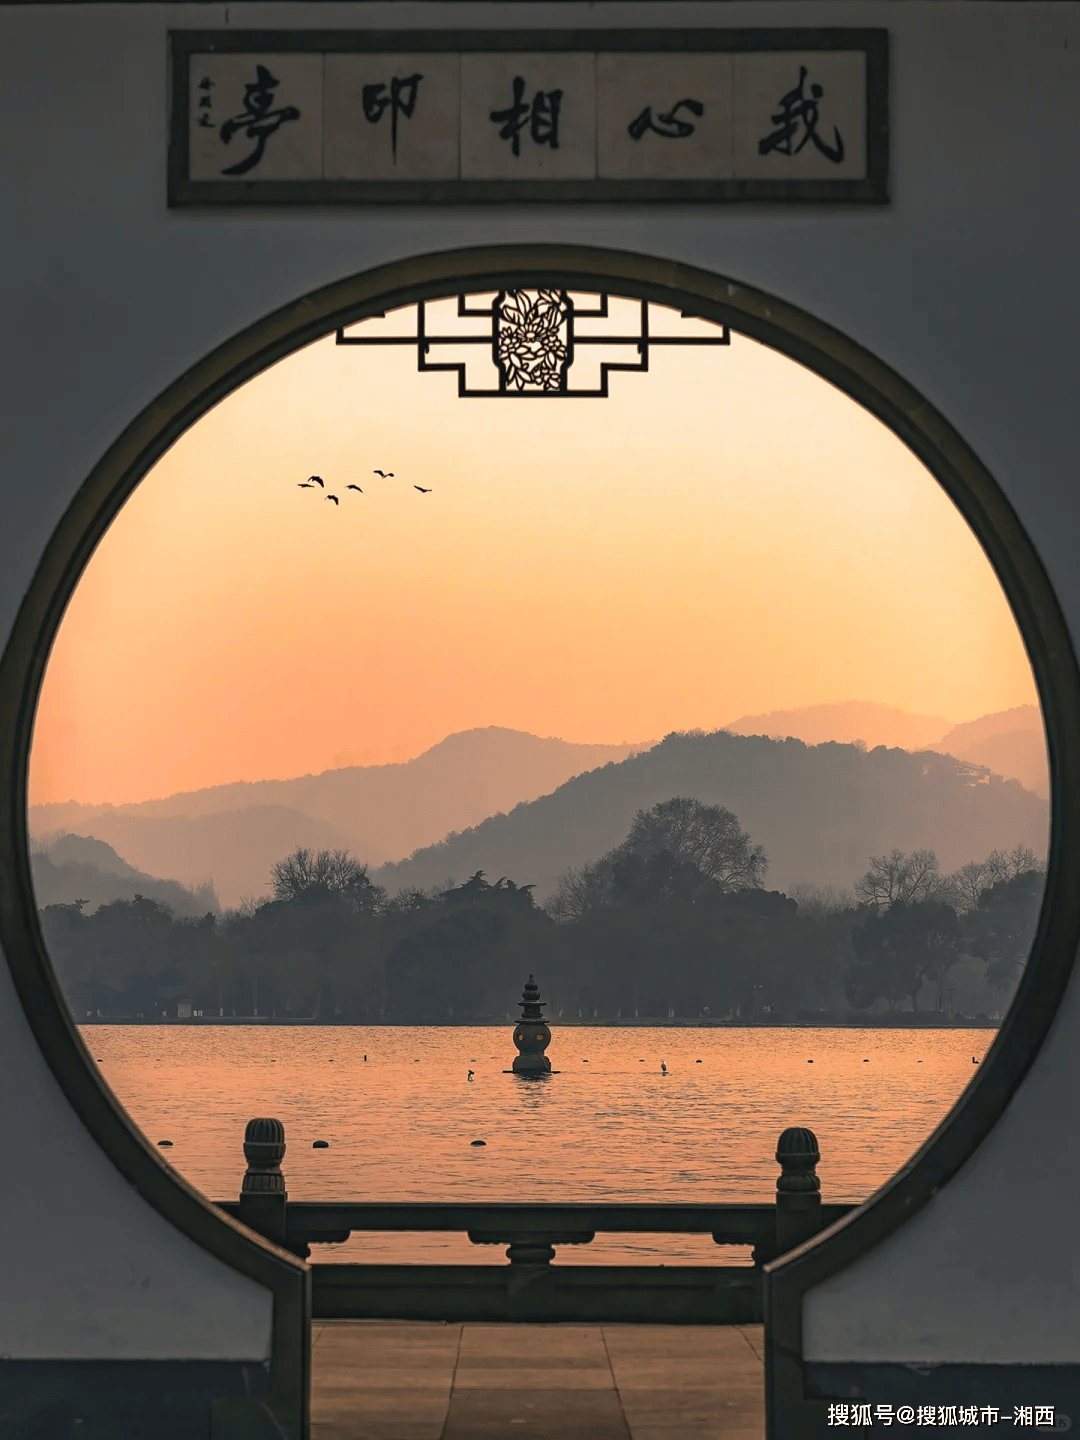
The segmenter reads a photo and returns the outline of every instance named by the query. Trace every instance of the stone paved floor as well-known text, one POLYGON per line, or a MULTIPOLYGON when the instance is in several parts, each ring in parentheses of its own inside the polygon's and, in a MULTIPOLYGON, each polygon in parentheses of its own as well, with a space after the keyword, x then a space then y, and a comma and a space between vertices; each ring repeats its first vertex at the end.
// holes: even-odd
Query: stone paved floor
POLYGON ((330 1321, 313 1324, 312 1440, 764 1440, 762 1326, 532 1325, 330 1321))

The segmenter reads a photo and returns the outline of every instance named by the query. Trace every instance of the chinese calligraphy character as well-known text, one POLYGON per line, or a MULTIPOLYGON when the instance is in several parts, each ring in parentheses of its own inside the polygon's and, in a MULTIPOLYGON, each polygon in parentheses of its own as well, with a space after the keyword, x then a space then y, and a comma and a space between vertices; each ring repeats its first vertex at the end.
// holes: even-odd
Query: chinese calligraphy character
POLYGON ((256 65, 256 81, 245 85, 245 108, 240 114, 223 122, 219 131, 221 142, 227 145, 236 133, 244 129, 247 138, 256 141, 255 149, 240 162, 220 172, 226 175, 242 175, 254 168, 262 159, 268 139, 287 121, 294 121, 300 119, 300 111, 291 105, 275 110, 270 108, 275 100, 274 91, 280 82, 263 65, 256 65))
POLYGON ((790 156, 798 153, 810 142, 830 161, 840 164, 844 157, 844 145, 838 130, 834 125, 834 146, 829 146, 818 133, 820 109, 819 102, 824 93, 822 85, 811 84, 808 96, 805 92, 807 68, 801 65, 798 86, 780 99, 778 113, 770 117, 772 124, 778 127, 774 132, 760 141, 758 147, 759 153, 764 155, 774 151, 790 156), (795 141, 802 127, 802 134, 796 145, 795 141))
POLYGON ((531 138, 535 144, 559 148, 558 133, 559 112, 563 93, 561 89, 538 91, 530 105, 524 102, 525 79, 517 75, 513 81, 513 104, 506 110, 490 112, 489 118, 496 123, 502 123, 498 138, 510 140, 514 156, 520 155, 520 133, 528 125, 531 138))
MULTIPOLYGON (((198 106, 199 110, 211 110, 213 102, 209 92, 213 87, 215 83, 208 77, 204 77, 199 83, 198 88, 205 93, 200 97, 198 106)), ((200 128, 215 128, 210 117, 205 114, 199 114, 198 124, 200 128)))
POLYGON ((408 119, 412 117, 417 101, 419 84, 424 77, 418 73, 405 78, 392 78, 388 95, 386 84, 365 85, 362 89, 362 106, 365 117, 371 124, 377 124, 386 110, 390 109, 392 150, 395 165, 399 114, 408 119))
POLYGON ((704 113, 704 106, 694 99, 686 98, 679 101, 667 112, 660 112, 654 121, 651 107, 646 107, 641 113, 628 127, 628 132, 634 140, 640 140, 648 130, 665 138, 679 139, 687 137, 694 133, 695 126, 690 121, 677 119, 679 110, 686 110, 700 119, 704 113))

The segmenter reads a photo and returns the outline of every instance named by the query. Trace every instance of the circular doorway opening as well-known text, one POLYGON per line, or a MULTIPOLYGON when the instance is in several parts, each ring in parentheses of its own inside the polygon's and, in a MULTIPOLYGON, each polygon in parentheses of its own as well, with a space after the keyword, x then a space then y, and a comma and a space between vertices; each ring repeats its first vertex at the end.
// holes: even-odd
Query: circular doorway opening
MULTIPOLYGON (((408 263, 391 273, 361 277, 306 300, 302 311, 280 313, 208 359, 164 398, 152 415, 138 421, 100 465, 55 537, 21 618, 19 629, 5 658, 5 677, 21 700, 3 736, 13 770, 25 780, 34 704, 42 681, 46 656, 55 636, 60 614, 70 598, 92 548, 102 538, 121 505, 150 467, 188 430, 190 433, 173 453, 178 455, 184 443, 194 443, 201 427, 191 429, 194 421, 245 381, 291 352, 311 347, 296 358, 299 363, 320 352, 320 346, 311 343, 319 336, 339 330, 354 338, 372 316, 416 306, 419 302, 436 304, 450 293, 482 298, 512 293, 576 295, 613 294, 632 306, 664 309, 692 316, 691 324, 703 332, 729 326, 737 341, 726 360, 738 353, 747 362, 782 356, 822 378, 812 382, 823 395, 830 385, 852 399, 884 425, 943 485, 982 544, 1003 586, 1027 647, 1027 653, 1041 693, 1054 774, 1054 841, 1049 856, 1047 903, 1043 906, 1030 964, 1020 984, 1017 999, 988 1056, 988 1063, 919 1162, 891 1187, 890 1196, 899 1188, 910 1198, 926 1190, 926 1175, 939 1182, 944 1169, 958 1166, 994 1121, 1003 1103, 1002 1097, 1015 1088, 1043 1037, 1070 967, 1077 922, 1075 902, 1060 888, 1058 857, 1073 818, 1064 801, 1064 778, 1074 763, 1067 732, 1062 722, 1075 694, 1075 671, 1063 626, 1041 568, 993 480, 941 419, 895 376, 843 338, 794 310, 715 278, 633 258, 596 253, 547 250, 442 256, 408 263), (986 1078, 992 1070, 1005 1087, 991 1088, 986 1078), (1051 657, 1055 657, 1054 677, 1050 674, 1051 657)), ((15 964, 16 978, 44 1047, 58 1073, 67 1077, 66 1088, 88 1118, 93 1110, 95 1117, 91 1128, 100 1123, 102 1105, 77 1100, 74 1092, 86 1094, 84 1053, 61 1003, 48 967, 36 915, 37 904, 30 885, 30 865, 20 794, 17 795, 5 832, 16 879, 15 904, 6 922, 9 953, 24 957, 15 964)), ((565 437, 552 441, 560 425, 582 423, 544 420, 543 440, 536 440, 535 422, 529 444, 500 431, 498 454, 510 456, 515 473, 528 470, 533 502, 545 474, 555 476, 558 457, 567 451, 565 437)), ((543 507, 522 510, 522 529, 507 544, 499 525, 492 524, 490 503, 468 515, 456 539, 461 550, 462 536, 479 533, 481 521, 488 526, 488 550, 499 555, 509 578, 521 579, 521 534, 537 532, 543 507)), ((772 1012, 773 999, 756 994, 752 984, 749 998, 715 997, 691 990, 685 981, 681 988, 687 993, 649 995, 644 1007, 657 1010, 657 1018, 675 1019, 680 1008, 684 1011, 701 1001, 701 1014, 714 998, 730 1014, 747 1006, 752 1020, 772 1012)), ((347 522, 351 518, 344 506, 368 504, 378 492, 359 484, 357 495, 348 491, 357 481, 345 481, 344 496, 327 491, 326 478, 319 474, 322 485, 308 477, 307 466, 299 466, 289 500, 310 501, 319 507, 319 515, 347 522)), ((616 506, 617 523, 626 530, 633 495, 638 501, 635 538, 628 540, 629 553, 640 571, 649 539, 648 491, 644 483, 623 488, 620 495, 613 487, 602 493, 606 524, 616 506)), ((665 454, 656 450, 647 456, 655 494, 659 490, 665 505, 652 510, 653 539, 656 527, 671 515, 673 481, 688 474, 685 455, 678 456, 680 464, 665 469, 665 454)), ((493 363, 505 388, 515 383, 512 377, 531 366, 529 346, 499 352, 497 336, 493 341, 493 363)), ((414 493, 405 495, 415 506, 426 505, 431 514, 445 486, 424 483, 432 476, 422 463, 415 471, 420 478, 403 481, 414 493)), ((599 981, 579 986, 570 1000, 563 992, 563 1010, 581 1009, 584 1020, 590 1008, 599 1013, 599 981)), ((570 857, 569 869, 596 865, 632 839, 630 833, 598 841, 598 854, 570 857)), ((662 612, 651 647, 652 656, 664 656, 674 633, 669 612, 662 612)), ((145 1147, 127 1143, 116 1129, 110 1142, 123 1152, 123 1166, 146 1165, 145 1147)), ((852 874, 852 882, 867 881, 869 899, 864 903, 883 906, 873 898, 874 862, 887 859, 891 851, 867 854, 868 869, 852 874)), ((613 875, 615 862, 639 860, 648 870, 648 862, 662 852, 679 859, 668 846, 638 854, 632 846, 608 865, 613 875)), ((954 877, 966 864, 984 864, 1004 847, 986 846, 955 867, 947 861, 946 879, 954 877)), ((561 472, 558 508, 563 514, 571 503, 583 504, 584 487, 567 486, 561 472)), ((688 798, 719 809, 722 796, 662 795, 642 809, 648 813, 668 801, 688 798)), ((372 475, 380 484, 400 481, 395 460, 371 464, 372 475)), ((902 897, 883 891, 886 910, 899 899, 901 904, 945 904, 929 894, 902 897)), ((711 738, 707 723, 705 736, 672 735, 669 750, 692 746, 711 738)), ((1015 874, 996 876, 996 883, 1007 885, 1021 878, 1028 868, 1024 857, 1017 851, 1015 874)), ((635 749, 658 737, 648 733, 621 736, 619 742, 635 749)), ((599 518, 586 510, 580 517, 581 534, 596 533, 599 518)), ((786 892, 795 888, 799 875, 784 875, 780 894, 798 904, 798 898, 786 892)), ((790 452, 773 477, 790 476, 799 447, 790 452)), ((629 1009, 635 988, 621 996, 616 991, 612 1008, 629 1009)), ((413 523, 406 510, 398 510, 383 537, 396 525, 413 523)), ((913 854, 930 846, 895 846, 906 864, 913 854)), ((976 791, 981 783, 975 763, 964 789, 976 791)), ((689 520, 679 533, 679 541, 685 548, 695 528, 689 520)), ((532 882, 525 873, 502 878, 520 888, 532 882)), ((949 995, 947 979, 942 985, 942 998, 953 1011, 956 991, 949 995)), ((978 896, 992 888, 971 877, 978 911, 978 896)), ((343 747, 334 750, 330 763, 352 759, 343 747)), ((859 998, 865 998, 875 977, 865 975, 859 998)), ((580 560, 565 568, 579 579, 584 568, 580 560)), ((721 724, 743 718, 732 713, 714 716, 721 724)), ((558 369, 561 359, 551 350, 545 363, 558 369)), ((761 702, 759 711, 785 709, 784 705, 761 702)), ((751 852, 758 842, 749 826, 745 830, 751 852)), ((612 624, 605 639, 612 645, 619 628, 612 624)), ((445 595, 432 597, 440 618, 445 595)), ((804 911, 822 896, 804 895, 804 911)), ((644 992, 639 980, 636 1010, 641 1011, 644 992)), ((467 406, 474 402, 468 395, 459 402, 452 394, 453 405, 467 406)), ((401 551, 407 544, 421 545, 410 529, 401 551)), ((677 718, 673 730, 697 728, 677 718)), ((774 520, 785 514, 772 496, 774 520)), ((386 490, 387 503, 397 503, 398 491, 386 490)), ((889 874, 877 872, 876 881, 888 887, 889 874)), ((423 555, 428 570, 437 544, 423 555)), ((260 995, 256 981, 252 1010, 258 1010, 260 995)), ((873 1207, 884 1217, 893 1203, 873 1207)), ((513 405, 513 395, 489 403, 513 405)), ((703 558, 716 569, 716 552, 703 558)), ((655 607, 659 592, 645 590, 655 607)), ((310 503, 302 524, 307 525, 314 508, 310 503)), ((1020 835, 1015 844, 1036 848, 1020 835)), ((920 992, 913 993, 913 1008, 918 1008, 920 992)), ((614 547, 602 547, 597 552, 608 556, 614 547)), ((331 852, 337 846, 307 847, 331 852)), ((474 573, 475 556, 464 570, 474 573)), ((621 377, 629 388, 636 377, 621 377)), ((677 884, 678 877, 669 875, 665 883, 677 884)), ((740 888, 764 890, 762 883, 740 888)), ((804 451, 800 457, 803 468, 809 463, 804 451)), ((765 733, 766 746, 778 744, 765 733)), ((475 440, 475 421, 467 438, 475 440)), ((768 638, 755 633, 758 645, 768 638)), ((507 637, 500 633, 499 641, 505 648, 507 637)), ((633 616, 639 630, 643 617, 633 616)), ((553 895, 562 876, 556 874, 553 895)), ((630 457, 622 456, 621 464, 629 465, 630 457)), ((651 816, 653 822, 660 823, 665 817, 651 816)), ((538 370, 542 382, 551 377, 538 370)), ((577 335, 579 344, 585 338, 584 330, 577 335)), ((704 591, 690 597, 699 602, 704 591)), ((802 741, 803 749, 818 749, 802 741)), ((620 567, 613 567, 612 584, 620 567)), ((971 758, 954 755, 954 762, 971 758)), ((568 350, 564 332, 560 342, 568 350)), ((534 413, 548 406, 532 406, 534 413)), ((748 876, 752 882, 765 874, 748 876)), ((467 875, 456 877, 464 885, 467 875)), ((583 917, 570 915, 570 923, 583 917)))

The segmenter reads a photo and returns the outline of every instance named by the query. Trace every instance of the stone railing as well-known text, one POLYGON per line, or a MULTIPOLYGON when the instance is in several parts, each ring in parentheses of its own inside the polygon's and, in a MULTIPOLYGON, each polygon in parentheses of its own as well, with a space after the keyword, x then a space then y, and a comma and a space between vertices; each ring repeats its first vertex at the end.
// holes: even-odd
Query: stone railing
POLYGON ((342 1243, 357 1231, 460 1232, 477 1245, 505 1245, 509 1265, 313 1264, 313 1312, 316 1317, 450 1320, 629 1320, 677 1323, 749 1323, 761 1320, 761 1265, 794 1248, 847 1214, 854 1206, 822 1203, 816 1168, 821 1154, 812 1130, 790 1127, 779 1136, 775 1158, 781 1167, 775 1203, 697 1204, 289 1202, 281 1165, 287 1145, 281 1121, 262 1117, 248 1123, 243 1144, 247 1168, 238 1202, 219 1202, 220 1208, 275 1243, 306 1259, 319 1244, 342 1243), (754 1265, 553 1265, 558 1246, 587 1246, 599 1234, 703 1234, 719 1246, 752 1246, 754 1265))

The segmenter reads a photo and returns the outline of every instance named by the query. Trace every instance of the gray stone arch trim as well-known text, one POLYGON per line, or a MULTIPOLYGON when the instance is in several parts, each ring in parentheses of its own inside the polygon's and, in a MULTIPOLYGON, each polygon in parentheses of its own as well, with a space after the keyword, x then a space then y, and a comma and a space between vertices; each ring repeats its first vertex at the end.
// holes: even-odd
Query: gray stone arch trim
POLYGON ((847 1267, 910 1219, 963 1165, 994 1126, 1044 1043, 1071 973, 1080 935, 1080 887, 1069 885, 1064 857, 1080 848, 1080 672, 1063 614, 1038 556, 998 484, 947 420, 895 372, 842 333, 786 302, 713 273, 655 257, 579 246, 523 245, 456 250, 405 259, 329 285, 276 311, 219 347, 175 382, 133 421, 85 480, 45 549, 0 662, 0 771, 7 779, 0 802, 0 935, 25 1015, 47 1062, 74 1110, 123 1176, 171 1223, 214 1255, 274 1292, 274 1335, 269 1398, 288 1435, 306 1434, 310 1293, 307 1267, 228 1219, 164 1164, 105 1087, 67 1011, 42 941, 31 880, 26 819, 28 762, 35 710, 48 658, 65 607, 98 541, 139 481, 180 435, 230 392, 277 361, 337 328, 421 298, 518 285, 598 290, 651 300, 720 322, 791 357, 847 393, 891 429, 935 475, 963 514, 993 564, 1020 628, 1039 688, 1049 745, 1053 820, 1046 892, 1032 953, 1016 998, 975 1079, 937 1130, 899 1173, 849 1218, 766 1270, 767 1385, 772 1429, 778 1404, 792 1418, 804 1399, 801 1316, 803 1293, 847 1267))

